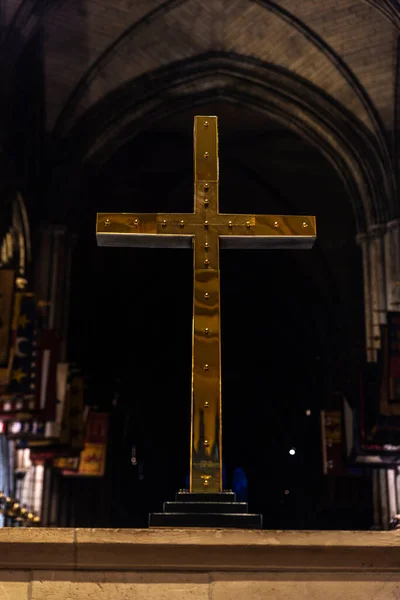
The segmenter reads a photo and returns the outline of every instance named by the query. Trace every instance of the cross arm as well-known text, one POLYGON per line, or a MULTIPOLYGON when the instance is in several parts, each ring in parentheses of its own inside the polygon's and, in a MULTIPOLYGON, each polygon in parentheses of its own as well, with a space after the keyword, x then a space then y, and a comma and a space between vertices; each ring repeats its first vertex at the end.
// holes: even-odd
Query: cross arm
POLYGON ((311 248, 316 238, 316 219, 312 216, 291 216, 269 215, 225 215, 220 215, 225 221, 219 228, 221 248, 269 248, 286 249, 311 248))
POLYGON ((136 214, 126 213, 97 213, 96 234, 98 246, 143 247, 179 247, 188 248, 192 247, 192 239, 193 233, 192 228, 188 227, 187 223, 193 215, 176 213, 165 215, 161 213, 136 214))

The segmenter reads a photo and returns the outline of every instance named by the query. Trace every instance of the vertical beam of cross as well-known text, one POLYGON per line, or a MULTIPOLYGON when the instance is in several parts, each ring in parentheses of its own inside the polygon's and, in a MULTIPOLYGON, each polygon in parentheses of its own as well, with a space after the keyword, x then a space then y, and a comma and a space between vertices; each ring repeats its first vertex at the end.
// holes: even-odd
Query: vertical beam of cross
POLYGON ((195 211, 202 225, 200 231, 194 238, 194 282, 192 376, 192 397, 190 487, 191 491, 222 492, 222 424, 221 385, 220 307, 219 235, 217 230, 219 169, 218 164, 218 134, 216 117, 196 117, 194 129, 194 195, 195 211))

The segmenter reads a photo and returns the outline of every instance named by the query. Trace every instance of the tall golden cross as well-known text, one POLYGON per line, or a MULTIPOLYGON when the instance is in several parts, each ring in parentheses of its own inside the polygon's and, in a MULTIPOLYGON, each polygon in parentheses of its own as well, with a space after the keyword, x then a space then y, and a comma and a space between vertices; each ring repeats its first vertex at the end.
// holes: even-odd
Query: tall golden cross
POLYGON ((218 125, 216 116, 195 116, 194 128, 194 213, 161 214, 101 213, 97 215, 97 239, 100 246, 185 247, 194 249, 194 284, 192 338, 192 383, 190 469, 190 492, 222 492, 221 369, 220 318, 220 285, 219 248, 311 248, 316 236, 315 217, 238 214, 220 214, 218 208, 218 125))

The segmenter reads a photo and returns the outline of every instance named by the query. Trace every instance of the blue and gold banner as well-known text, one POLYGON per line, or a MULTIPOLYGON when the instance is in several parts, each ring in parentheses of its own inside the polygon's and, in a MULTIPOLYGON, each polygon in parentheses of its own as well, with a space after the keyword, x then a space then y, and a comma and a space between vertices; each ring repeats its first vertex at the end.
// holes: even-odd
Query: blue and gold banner
POLYGON ((21 396, 35 394, 37 383, 36 379, 37 371, 37 329, 36 306, 35 295, 28 293, 22 294, 14 344, 14 353, 9 386, 7 390, 8 394, 21 396))

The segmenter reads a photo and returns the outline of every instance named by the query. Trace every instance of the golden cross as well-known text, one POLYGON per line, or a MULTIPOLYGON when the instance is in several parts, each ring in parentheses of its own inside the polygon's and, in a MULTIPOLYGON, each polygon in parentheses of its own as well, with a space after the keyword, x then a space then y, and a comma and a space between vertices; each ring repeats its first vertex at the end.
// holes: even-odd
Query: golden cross
POLYGON ((191 440, 190 457, 190 492, 222 492, 221 372, 219 248, 310 248, 316 237, 315 217, 238 214, 220 214, 218 208, 218 125, 216 116, 196 116, 194 124, 194 213, 153 214, 101 213, 97 215, 97 239, 100 246, 187 247, 194 249, 194 285, 193 308, 191 440))

